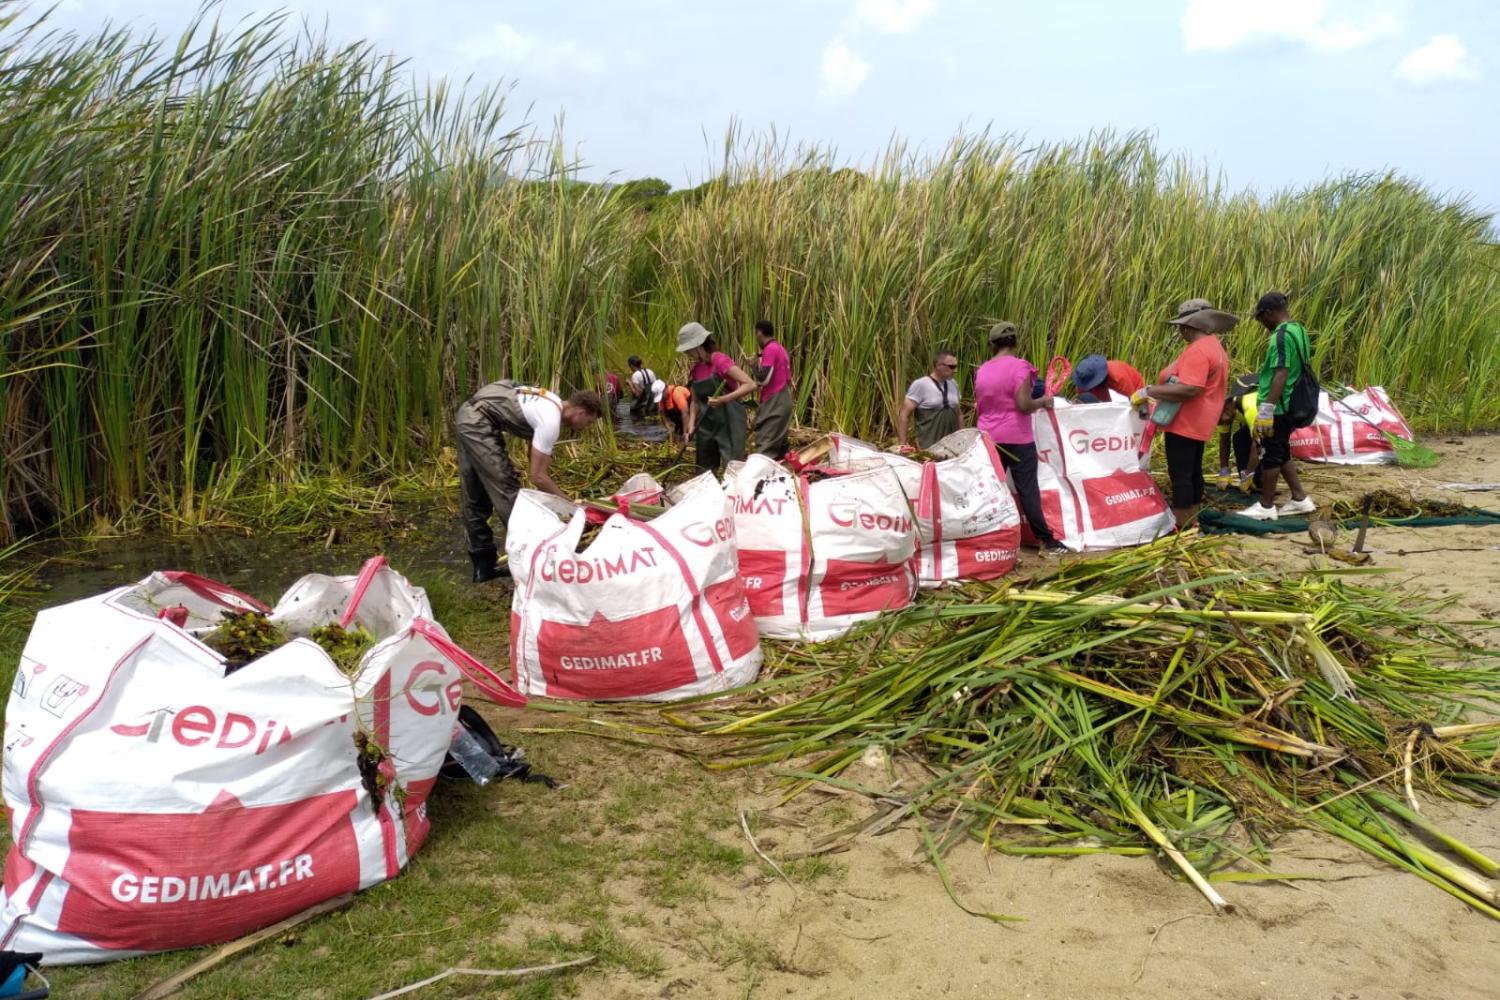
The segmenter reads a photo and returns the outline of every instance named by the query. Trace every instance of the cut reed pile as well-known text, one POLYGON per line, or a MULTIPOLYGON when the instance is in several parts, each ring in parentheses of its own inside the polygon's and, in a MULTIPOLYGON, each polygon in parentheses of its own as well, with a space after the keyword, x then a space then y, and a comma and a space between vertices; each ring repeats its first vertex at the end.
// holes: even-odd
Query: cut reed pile
POLYGON ((1486 804, 1500 794, 1500 725, 1494 719, 1500 687, 1494 656, 1430 617, 1436 606, 1403 592, 1361 586, 1345 575, 1318 572, 1285 579, 1251 572, 1215 540, 1169 541, 1065 567, 1030 587, 974 587, 935 598, 859 633, 837 647, 779 648, 767 679, 726 701, 704 701, 663 711, 664 726, 640 726, 640 717, 605 716, 601 731, 689 747, 712 769, 770 765, 792 782, 789 795, 820 785, 867 793, 880 809, 866 821, 829 838, 830 845, 875 824, 915 821, 941 871, 944 852, 966 838, 1018 855, 1159 854, 1219 907, 1227 905, 1213 883, 1283 877, 1266 867, 1270 842, 1290 827, 1318 828, 1415 875, 1500 920, 1493 878, 1500 865, 1431 824, 1420 811, 1421 794, 1486 804), (898 790, 860 786, 845 771, 873 746, 920 760, 922 777, 898 790))

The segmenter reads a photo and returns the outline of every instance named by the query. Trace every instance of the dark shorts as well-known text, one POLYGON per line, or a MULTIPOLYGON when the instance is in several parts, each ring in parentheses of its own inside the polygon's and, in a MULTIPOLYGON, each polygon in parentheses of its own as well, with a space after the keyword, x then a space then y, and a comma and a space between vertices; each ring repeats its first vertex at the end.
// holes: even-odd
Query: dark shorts
POLYGON ((1202 502, 1205 489, 1205 478, 1203 472, 1203 457, 1206 443, 1166 431, 1164 447, 1172 493, 1171 502, 1172 508, 1183 509, 1198 506, 1202 502))
POLYGON ((1290 441, 1293 429, 1288 419, 1283 415, 1274 416, 1273 433, 1268 437, 1262 438, 1260 443, 1261 453, 1261 466, 1265 468, 1278 468, 1292 460, 1290 441))

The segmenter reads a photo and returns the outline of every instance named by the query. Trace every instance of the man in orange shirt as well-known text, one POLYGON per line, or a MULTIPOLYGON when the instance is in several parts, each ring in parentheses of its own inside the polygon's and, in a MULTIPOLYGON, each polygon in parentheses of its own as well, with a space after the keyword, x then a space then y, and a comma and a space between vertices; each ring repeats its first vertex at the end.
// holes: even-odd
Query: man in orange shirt
POLYGON ((1146 384, 1144 378, 1138 370, 1124 361, 1107 359, 1100 353, 1083 358, 1074 370, 1071 377, 1073 384, 1079 392, 1078 402, 1109 402, 1111 391, 1129 399, 1146 384))
POLYGON ((1227 392, 1229 360, 1216 335, 1238 324, 1238 317, 1212 308, 1205 299, 1185 301, 1169 322, 1188 344, 1173 364, 1161 372, 1161 383, 1145 386, 1132 400, 1138 404, 1145 398, 1179 406, 1164 429, 1165 451, 1172 490, 1171 507, 1180 530, 1195 518, 1204 494, 1203 456, 1206 443, 1216 432, 1227 392))

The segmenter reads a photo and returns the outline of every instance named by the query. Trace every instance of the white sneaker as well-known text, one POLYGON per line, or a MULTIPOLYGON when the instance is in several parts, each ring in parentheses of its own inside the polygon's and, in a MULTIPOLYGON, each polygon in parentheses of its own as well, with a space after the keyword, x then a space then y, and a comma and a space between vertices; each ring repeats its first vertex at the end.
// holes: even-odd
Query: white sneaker
POLYGON ((1264 506, 1258 501, 1248 507, 1236 512, 1239 516, 1266 521, 1276 520, 1278 516, 1278 509, 1264 506))
POLYGON ((1315 512, 1318 506, 1309 495, 1300 500, 1292 499, 1277 509, 1277 513, 1281 516, 1293 516, 1315 512))

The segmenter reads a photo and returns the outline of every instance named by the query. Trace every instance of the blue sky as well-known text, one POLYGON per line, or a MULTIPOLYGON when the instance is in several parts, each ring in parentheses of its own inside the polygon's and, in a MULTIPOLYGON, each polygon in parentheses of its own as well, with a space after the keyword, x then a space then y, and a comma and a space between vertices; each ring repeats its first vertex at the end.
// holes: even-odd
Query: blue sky
MULTIPOLYGON (((339 40, 363 38, 408 60, 415 74, 512 82, 514 115, 545 124, 564 112, 566 137, 594 176, 660 176, 678 186, 704 179, 722 154, 722 138, 731 119, 752 131, 774 127, 791 141, 830 144, 851 164, 868 163, 894 135, 922 148, 939 149, 960 127, 1022 133, 1033 139, 1072 139, 1101 128, 1154 130, 1162 148, 1187 153, 1238 187, 1300 186, 1345 172, 1393 169, 1490 210, 1500 209, 1500 9, 1494 0, 1112 0, 763 0, 753 3, 676 0, 508 2, 504 0, 295 0, 279 4, 228 0, 220 6, 225 21, 284 9, 323 25, 339 40)), ((109 19, 176 33, 196 9, 194 0, 63 0, 54 24, 87 31, 109 19)))

